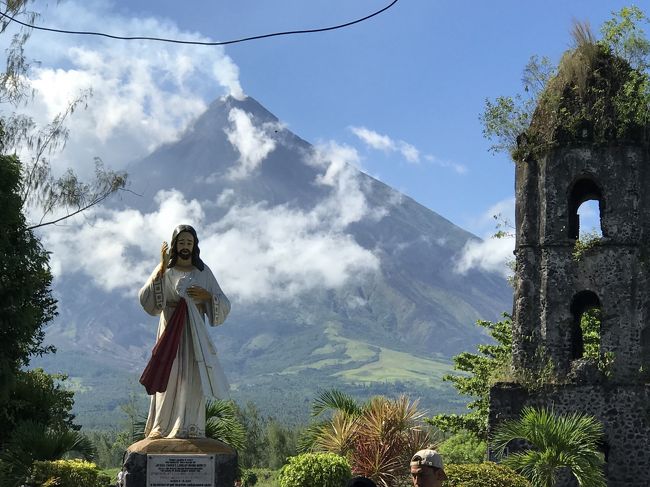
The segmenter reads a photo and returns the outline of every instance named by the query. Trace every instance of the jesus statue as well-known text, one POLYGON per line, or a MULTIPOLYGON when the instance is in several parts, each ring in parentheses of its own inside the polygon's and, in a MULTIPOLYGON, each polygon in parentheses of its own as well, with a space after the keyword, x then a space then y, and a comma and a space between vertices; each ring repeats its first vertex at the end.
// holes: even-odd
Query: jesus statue
POLYGON ((207 331, 204 316, 212 326, 223 324, 230 310, 230 302, 222 291, 211 270, 200 258, 199 241, 195 229, 188 225, 180 225, 174 230, 171 241, 171 249, 164 241, 161 250, 161 261, 138 294, 140 302, 147 314, 160 316, 156 344, 152 352, 152 356, 140 380, 152 398, 144 435, 151 439, 166 438, 205 438, 205 398, 227 398, 229 386, 218 360, 216 349, 207 331))

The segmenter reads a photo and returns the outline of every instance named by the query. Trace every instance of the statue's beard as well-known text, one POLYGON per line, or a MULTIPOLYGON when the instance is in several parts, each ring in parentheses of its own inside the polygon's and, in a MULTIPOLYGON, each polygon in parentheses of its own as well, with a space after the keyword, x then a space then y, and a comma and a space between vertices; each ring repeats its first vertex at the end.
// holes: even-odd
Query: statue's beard
POLYGON ((191 258, 191 251, 187 250, 188 249, 184 249, 180 251, 179 250, 178 254, 183 260, 187 260, 191 258))

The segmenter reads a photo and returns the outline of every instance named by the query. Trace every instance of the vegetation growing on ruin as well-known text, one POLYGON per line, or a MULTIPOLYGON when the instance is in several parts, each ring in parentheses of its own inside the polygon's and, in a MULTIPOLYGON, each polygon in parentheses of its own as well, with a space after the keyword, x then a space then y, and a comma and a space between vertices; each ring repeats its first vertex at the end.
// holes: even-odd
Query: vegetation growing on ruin
POLYGON ((516 163, 536 158, 559 145, 575 145, 579 144, 604 145, 629 142, 647 143, 650 100, 650 80, 648 74, 650 46, 639 24, 649 19, 635 6, 623 9, 602 26, 602 40, 596 40, 588 25, 576 23, 573 30, 574 47, 566 52, 556 67, 546 58, 533 57, 523 72, 524 94, 500 97, 493 101, 487 100, 485 110, 480 118, 484 126, 483 134, 493 142, 492 152, 507 151, 516 163))
POLYGON ((547 151, 560 144, 564 145, 587 142, 591 144, 601 145, 619 141, 645 141, 650 99, 648 75, 631 67, 627 61, 613 53, 611 47, 602 42, 597 42, 587 27, 577 24, 574 29, 575 48, 566 52, 559 64, 556 74, 549 79, 532 116, 530 126, 519 136, 517 146, 512 153, 514 161, 523 161, 547 151))

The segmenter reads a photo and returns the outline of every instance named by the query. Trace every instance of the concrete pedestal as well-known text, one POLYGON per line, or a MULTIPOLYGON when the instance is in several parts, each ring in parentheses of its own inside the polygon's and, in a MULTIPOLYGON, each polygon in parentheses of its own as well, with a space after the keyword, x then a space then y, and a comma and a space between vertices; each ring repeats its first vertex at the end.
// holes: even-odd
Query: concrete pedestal
POLYGON ((127 450, 123 467, 125 472, 124 481, 124 487, 147 487, 147 455, 154 454, 171 455, 175 454, 192 455, 214 455, 215 475, 214 487, 233 487, 236 475, 237 465, 237 452, 229 446, 219 441, 207 438, 189 439, 167 439, 145 439, 131 445, 127 450))

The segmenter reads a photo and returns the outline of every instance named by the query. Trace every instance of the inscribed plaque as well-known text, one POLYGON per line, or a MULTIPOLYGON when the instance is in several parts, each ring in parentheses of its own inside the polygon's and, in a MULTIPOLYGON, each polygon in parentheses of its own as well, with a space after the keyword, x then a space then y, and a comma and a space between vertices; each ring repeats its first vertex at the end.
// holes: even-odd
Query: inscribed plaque
POLYGON ((202 454, 147 454, 147 487, 214 487, 215 483, 215 466, 214 455, 202 454))

